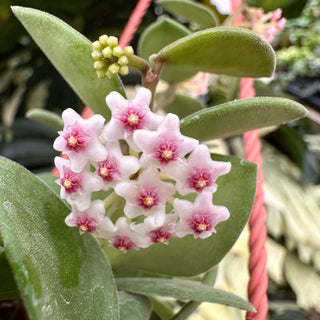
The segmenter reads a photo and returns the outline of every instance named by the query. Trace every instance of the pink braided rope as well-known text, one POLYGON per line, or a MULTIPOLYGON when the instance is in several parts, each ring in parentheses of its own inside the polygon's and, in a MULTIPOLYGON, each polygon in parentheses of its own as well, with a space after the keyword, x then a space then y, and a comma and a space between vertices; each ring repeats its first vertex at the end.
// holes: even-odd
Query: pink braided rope
POLYGON ((122 48, 123 47, 127 46, 131 41, 136 31, 142 20, 142 19, 151 3, 151 0, 139 0, 139 1, 131 15, 129 19, 119 40, 119 44, 122 48))
MULTIPOLYGON (((263 184, 262 158, 261 153, 261 144, 258 129, 244 133, 243 137, 245 148, 245 155, 248 160, 257 163, 257 182, 255 200, 252 212, 249 221, 249 228, 250 232, 249 245, 250 254, 249 263, 249 268, 250 278, 248 286, 248 293, 249 299, 257 311, 256 313, 248 312, 246 319, 249 320, 266 320, 268 309, 267 286, 268 288, 268 277, 266 269, 267 255, 265 244, 267 237, 267 233, 265 225, 266 217, 266 211, 264 205, 264 198, 262 186, 263 184)), ((255 97, 255 92, 253 86, 253 79, 249 78, 242 78, 240 86, 240 99, 245 99, 255 97)))
MULTIPOLYGON (((265 320, 268 312, 268 299, 267 295, 268 277, 266 269, 267 255, 265 245, 267 237, 267 232, 265 224, 266 218, 266 211, 264 206, 263 185, 262 157, 261 154, 261 144, 258 130, 254 130, 243 134, 245 150, 245 155, 248 160, 257 163, 257 180, 255 200, 251 215, 249 219, 249 229, 250 233, 249 244, 250 255, 249 260, 249 269, 250 277, 248 287, 248 298, 256 309, 257 313, 248 312, 246 316, 246 320, 265 320)), ((253 79, 249 78, 242 78, 240 86, 240 99, 245 99, 255 97, 255 92, 253 84, 253 79)), ((242 0, 232 0, 232 5, 234 11, 241 5, 242 0)), ((241 14, 235 18, 235 24, 241 24, 242 20, 241 14)))

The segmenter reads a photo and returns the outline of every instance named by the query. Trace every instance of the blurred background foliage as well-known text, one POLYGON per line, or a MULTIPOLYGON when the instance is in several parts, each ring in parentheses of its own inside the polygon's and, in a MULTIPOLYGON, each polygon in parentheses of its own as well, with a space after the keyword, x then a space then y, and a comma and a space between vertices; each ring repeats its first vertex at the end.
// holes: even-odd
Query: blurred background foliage
MULTIPOLYGON (((34 171, 47 171, 53 164, 53 159, 56 153, 52 148, 52 143, 56 136, 55 131, 30 119, 25 118, 26 112, 33 108, 39 108, 61 113, 66 107, 71 107, 80 112, 84 106, 77 96, 30 37, 21 24, 11 12, 10 5, 18 5, 30 7, 46 11, 60 18, 86 36, 89 40, 94 41, 102 34, 112 34, 116 36, 120 35, 127 21, 137 2, 132 0, 103 1, 93 0, 48 1, 44 0, 19 0, 15 1, 1 0, 0 5, 0 136, 0 154, 20 163, 34 171)), ((134 47, 142 30, 156 18, 154 11, 154 4, 146 14, 132 43, 134 47)), ((129 76, 125 78, 125 82, 136 81, 129 76)))
MULTIPOLYGON (((268 270, 270 278, 269 295, 271 320, 300 319, 320 320, 320 193, 319 189, 320 175, 319 167, 320 153, 320 0, 250 0, 248 4, 261 7, 268 11, 274 10, 280 6, 288 20, 286 27, 273 43, 278 59, 277 71, 272 79, 259 79, 255 81, 257 96, 282 96, 297 100, 306 105, 311 117, 262 131, 265 178, 265 201, 268 213, 268 270)), ((136 4, 137 0, 68 0, 47 1, 43 0, 0 0, 0 154, 18 162, 36 173, 51 170, 56 153, 51 146, 57 134, 52 128, 25 117, 27 111, 36 107, 60 113, 69 106, 80 112, 84 106, 37 46, 11 12, 10 5, 20 5, 41 9, 59 17, 93 41, 101 34, 112 34, 119 37, 136 4)), ((245 297, 248 275, 246 270, 248 257, 247 242, 248 235, 246 230, 235 247, 226 257, 218 272, 217 286, 245 297)), ((239 78, 211 75, 208 93, 200 97, 202 105, 214 105, 238 98, 239 78)), ((203 304, 191 319, 241 319, 244 315, 232 309, 203 304)), ((139 36, 149 24, 162 17, 177 18, 165 12, 153 2, 146 14, 131 44, 136 48, 139 36)), ((239 136, 223 141, 213 142, 218 152, 243 156, 242 140, 239 136)), ((130 86, 140 82, 136 73, 122 78, 125 85, 130 86)), ((6 305, 8 310, 17 306, 14 302, 6 305)), ((0 303, 0 313, 6 308, 0 303)), ((201 1, 210 7, 210 1, 201 1)))

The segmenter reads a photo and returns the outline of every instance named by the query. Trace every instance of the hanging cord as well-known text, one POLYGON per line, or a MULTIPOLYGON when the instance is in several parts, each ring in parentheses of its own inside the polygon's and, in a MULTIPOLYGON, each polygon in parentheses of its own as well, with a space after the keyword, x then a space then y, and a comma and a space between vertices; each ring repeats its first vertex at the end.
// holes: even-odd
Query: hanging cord
POLYGON ((131 15, 125 27, 119 40, 119 45, 122 47, 128 46, 131 41, 142 20, 142 19, 151 3, 151 0, 139 0, 139 1, 131 15))
MULTIPOLYGON (((249 230, 250 234, 249 241, 249 249, 250 253, 249 262, 249 271, 250 277, 248 287, 248 298, 255 308, 257 313, 248 312, 246 316, 246 320, 265 320, 268 312, 268 299, 267 295, 268 277, 266 268, 267 258, 267 253, 265 245, 267 238, 267 232, 265 224, 266 220, 266 211, 264 206, 263 183, 262 159, 261 150, 261 142, 259 138, 259 130, 255 130, 244 133, 243 138, 246 159, 257 164, 257 178, 255 199, 252 211, 249 220, 249 230)), ((254 98, 255 94, 253 83, 253 79, 249 78, 242 78, 240 85, 240 99, 254 98)), ((242 0, 232 0, 233 12, 241 5, 242 0)), ((242 17, 239 14, 234 21, 235 24, 241 24, 242 17)))
MULTIPOLYGON (((264 206, 263 183, 262 159, 261 150, 261 142, 259 138, 259 130, 255 130, 244 133, 243 138, 244 142, 245 154, 247 160, 257 163, 257 180, 255 200, 251 215, 249 219, 249 229, 250 233, 249 242, 249 249, 250 253, 249 262, 249 268, 250 278, 248 286, 248 296, 249 300, 253 305, 257 311, 256 313, 248 312, 246 318, 248 320, 266 320, 268 309, 267 286, 268 288, 268 277, 266 269, 267 255, 265 245, 267 238, 267 232, 265 224, 266 218, 266 211, 264 206)), ((240 86, 240 99, 245 99, 254 97, 255 93, 253 86, 253 79, 247 78, 242 78, 240 86)))

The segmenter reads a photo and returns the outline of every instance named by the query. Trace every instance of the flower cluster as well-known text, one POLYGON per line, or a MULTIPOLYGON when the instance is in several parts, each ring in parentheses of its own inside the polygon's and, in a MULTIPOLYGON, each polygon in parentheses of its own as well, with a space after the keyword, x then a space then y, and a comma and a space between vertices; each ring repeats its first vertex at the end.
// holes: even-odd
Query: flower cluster
POLYGON ((128 62, 128 58, 134 54, 133 49, 130 45, 124 48, 118 45, 118 38, 111 36, 103 35, 99 37, 99 40, 92 42, 92 48, 93 50, 91 55, 94 60, 94 67, 99 78, 103 78, 108 77, 109 79, 118 74, 122 75, 126 75, 129 73, 128 62))
POLYGON ((275 35, 280 32, 284 28, 286 23, 286 19, 282 17, 282 10, 280 9, 266 13, 261 8, 257 8, 249 7, 244 14, 245 21, 247 21, 250 25, 250 29, 261 35, 269 42, 273 41, 275 35))
POLYGON ((72 207, 72 211, 66 218, 67 225, 79 227, 80 232, 89 232, 108 240, 110 245, 123 251, 148 247, 154 243, 167 243, 170 237, 183 237, 191 233, 196 238, 208 238, 215 230, 215 226, 230 216, 227 207, 214 205, 212 201, 213 194, 217 189, 216 179, 230 171, 232 165, 228 162, 213 161, 207 146, 199 143, 196 139, 184 136, 180 133, 178 117, 174 114, 160 115, 153 113, 150 109, 151 93, 148 89, 141 87, 133 99, 128 101, 116 92, 111 92, 105 99, 112 113, 112 119, 106 124, 102 115, 94 115, 88 119, 84 119, 70 108, 63 112, 64 129, 54 143, 54 148, 68 156, 68 158, 56 157, 55 162, 61 177, 56 181, 61 187, 61 195, 72 207), (117 209, 117 216, 107 216, 110 205, 110 198, 124 198, 120 217, 117 209), (105 200, 92 200, 93 193, 103 190, 110 194, 105 200), (135 156, 126 154, 122 151, 120 142, 125 141, 135 156), (187 195, 193 195, 194 202, 182 198, 187 195))

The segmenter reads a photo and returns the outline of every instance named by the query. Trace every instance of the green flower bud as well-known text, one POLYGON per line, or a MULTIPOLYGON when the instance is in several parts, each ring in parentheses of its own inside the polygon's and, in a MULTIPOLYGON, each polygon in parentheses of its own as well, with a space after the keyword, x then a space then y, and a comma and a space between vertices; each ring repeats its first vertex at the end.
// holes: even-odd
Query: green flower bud
POLYGON ((108 71, 109 71, 113 74, 111 75, 115 75, 118 74, 120 67, 118 64, 119 63, 114 63, 110 65, 108 69, 108 71))
POLYGON ((119 74, 123 76, 128 75, 129 73, 129 69, 127 65, 123 66, 121 66, 119 70, 119 74))
POLYGON ((97 61, 98 60, 100 60, 103 56, 101 52, 96 50, 94 50, 91 54, 92 58, 97 61))
POLYGON ((124 48, 118 45, 118 40, 115 36, 100 35, 99 40, 92 42, 92 51, 91 55, 94 61, 94 67, 99 78, 104 78, 106 77, 111 78, 119 73, 122 75, 128 75, 129 71, 128 65, 129 61, 128 57, 132 56, 134 52, 132 47, 128 46, 124 48))
POLYGON ((99 38, 99 43, 100 43, 102 47, 106 47, 108 44, 109 37, 106 35, 101 35, 99 38))
POLYGON ((106 77, 106 72, 105 71, 97 70, 96 69, 96 73, 98 77, 98 78, 102 79, 106 77))
POLYGON ((118 62, 119 65, 122 66, 128 65, 128 58, 124 55, 120 57, 117 62, 118 62))
POLYGON ((134 54, 134 50, 133 50, 132 46, 128 46, 124 48, 124 52, 125 56, 129 57, 133 55, 134 54))
POLYGON ((112 48, 116 47, 118 44, 118 38, 113 36, 111 36, 108 38, 107 45, 108 45, 112 48))
POLYGON ((101 61, 95 61, 94 64, 94 68, 97 70, 101 70, 105 68, 105 63, 104 63, 101 61))
POLYGON ((99 41, 94 41, 92 44, 92 49, 94 50, 101 51, 102 47, 99 41))
POLYGON ((107 47, 103 49, 102 52, 103 57, 107 58, 111 58, 113 54, 113 50, 109 47, 107 47))
POLYGON ((108 69, 106 73, 104 74, 110 79, 115 75, 108 69))
POLYGON ((117 46, 113 48, 113 55, 119 58, 120 57, 124 54, 124 50, 119 46, 117 46))

